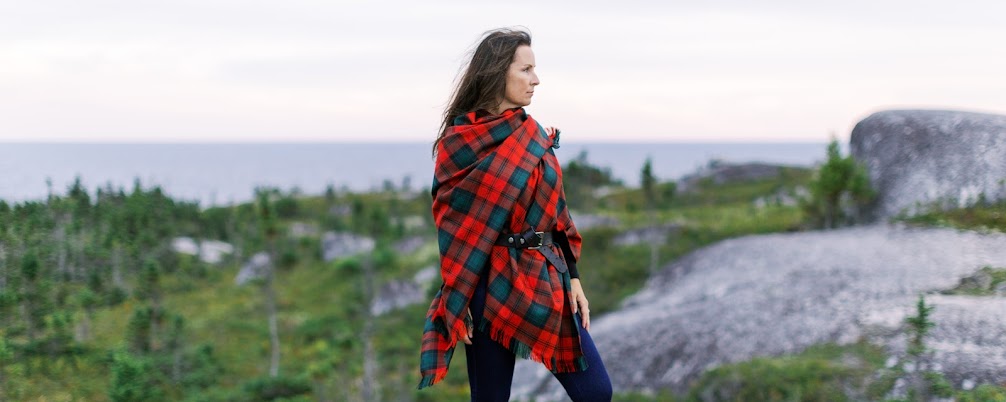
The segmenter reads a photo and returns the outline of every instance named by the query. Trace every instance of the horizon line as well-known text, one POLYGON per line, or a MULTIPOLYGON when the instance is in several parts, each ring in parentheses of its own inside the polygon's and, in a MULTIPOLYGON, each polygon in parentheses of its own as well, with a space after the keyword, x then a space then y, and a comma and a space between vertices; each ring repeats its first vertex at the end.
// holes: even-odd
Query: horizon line
MULTIPOLYGON (((308 140, 302 141, 296 140, 236 141, 107 141, 103 140, 93 141, 29 140, 6 140, 0 139, 0 145, 33 144, 58 145, 264 145, 277 144, 290 145, 345 144, 349 145, 378 144, 423 144, 432 145, 432 141, 398 140, 308 140)), ((819 144, 829 142, 820 140, 798 140, 776 139, 747 140, 743 139, 713 140, 686 139, 682 140, 660 140, 626 139, 624 140, 597 140, 564 142, 563 145, 578 144, 776 144, 780 143, 793 144, 819 144)))

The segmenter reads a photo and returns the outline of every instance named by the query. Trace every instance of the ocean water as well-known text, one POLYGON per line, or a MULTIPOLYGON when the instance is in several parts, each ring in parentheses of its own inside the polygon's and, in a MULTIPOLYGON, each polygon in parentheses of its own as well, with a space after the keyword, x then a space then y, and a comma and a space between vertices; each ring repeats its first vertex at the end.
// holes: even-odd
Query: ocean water
MULTIPOLYGON (((380 188, 387 179, 399 187, 406 181, 413 190, 428 189, 432 181, 433 167, 429 142, 398 143, 180 143, 158 144, 58 143, 0 143, 0 198, 10 203, 45 198, 48 192, 47 180, 51 181, 53 192, 63 195, 77 176, 92 195, 107 184, 130 191, 136 179, 147 190, 157 184, 173 198, 199 202, 202 207, 251 201, 256 186, 275 186, 287 191, 295 187, 308 194, 321 194, 330 183, 338 189, 358 191, 380 188)), ((612 174, 629 185, 638 185, 640 169, 646 156, 651 158, 655 175, 661 180, 676 179, 705 165, 713 158, 734 162, 765 162, 799 166, 810 166, 824 159, 826 143, 583 143, 569 142, 554 151, 562 164, 585 151, 590 163, 611 169, 612 174)))

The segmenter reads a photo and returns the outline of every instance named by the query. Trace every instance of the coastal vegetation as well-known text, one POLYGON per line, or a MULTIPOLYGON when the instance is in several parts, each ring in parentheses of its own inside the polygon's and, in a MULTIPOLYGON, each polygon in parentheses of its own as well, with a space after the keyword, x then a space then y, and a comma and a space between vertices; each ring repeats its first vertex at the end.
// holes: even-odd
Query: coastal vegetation
MULTIPOLYGON (((50 193, 46 199, 10 204, 0 200, 0 400, 222 401, 275 400, 350 400, 462 401, 468 399, 467 369, 459 347, 445 382, 418 392, 419 335, 434 286, 427 287, 425 300, 377 314, 373 308, 383 285, 418 275, 438 263, 428 191, 387 183, 382 190, 358 193, 330 189, 314 196, 273 188, 258 188, 253 202, 202 209, 198 204, 171 199, 159 187, 145 188, 137 179, 130 192, 107 185, 88 192, 80 177, 62 193, 50 193), (328 259, 324 234, 334 232, 372 239, 372 248, 328 259), (174 247, 179 238, 225 242, 234 248, 216 261, 174 247), (266 270, 244 287, 235 281, 259 252, 267 256, 266 270), (402 243, 416 239, 423 245, 403 251, 402 243)), ((829 227, 840 220, 834 192, 852 191, 852 200, 860 200, 858 172, 842 178, 841 191, 823 183, 831 177, 815 169, 781 166, 775 174, 747 180, 700 179, 686 189, 653 173, 650 159, 641 166, 641 187, 625 186, 582 154, 563 167, 566 195, 584 240, 579 272, 595 315, 616 310, 623 299, 640 289, 652 271, 698 248, 727 238, 762 233, 807 230, 823 218, 829 227)), ((768 400, 809 400, 853 387, 868 396, 885 395, 888 380, 869 377, 883 367, 883 352, 866 343, 851 345, 820 345, 793 356, 769 357, 717 368, 698 379, 690 395, 621 393, 616 400, 720 399, 717 395, 768 396, 768 400)), ((951 211, 925 219, 995 227, 993 211, 966 213, 951 211)), ((1001 388, 983 385, 959 395, 963 398, 1001 395, 1001 388)), ((834 168, 849 173, 846 158, 834 168)))

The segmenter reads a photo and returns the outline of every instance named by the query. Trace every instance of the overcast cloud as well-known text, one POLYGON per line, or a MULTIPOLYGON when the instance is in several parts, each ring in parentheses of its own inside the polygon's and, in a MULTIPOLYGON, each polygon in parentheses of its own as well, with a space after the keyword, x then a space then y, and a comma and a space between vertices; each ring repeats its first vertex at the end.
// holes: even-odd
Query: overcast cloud
POLYGON ((531 30, 541 83, 529 112, 545 124, 559 126, 567 136, 590 141, 824 141, 832 132, 845 139, 855 122, 874 111, 891 108, 949 108, 1006 114, 1006 54, 1001 43, 1006 36, 1006 3, 990 1, 922 2, 918 1, 762 2, 725 1, 678 4, 671 2, 472 2, 194 1, 1 1, 0 13, 0 140, 120 141, 432 141, 453 80, 467 52, 486 28, 521 25, 531 30))

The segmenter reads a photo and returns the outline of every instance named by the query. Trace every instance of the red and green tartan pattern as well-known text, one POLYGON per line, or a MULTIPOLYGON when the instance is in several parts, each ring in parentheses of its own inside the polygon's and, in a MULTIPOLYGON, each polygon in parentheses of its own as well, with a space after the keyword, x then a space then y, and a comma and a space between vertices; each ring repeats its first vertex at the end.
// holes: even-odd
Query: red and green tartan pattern
MULTIPOLYGON (((489 275, 484 315, 478 328, 519 356, 541 362, 552 372, 585 371, 587 364, 580 346, 579 325, 568 296, 570 285, 569 272, 559 273, 538 250, 520 249, 493 244, 502 232, 515 233, 532 228, 536 231, 562 231, 566 234, 574 260, 579 260, 582 240, 571 219, 566 204, 560 165, 552 149, 553 141, 539 124, 521 108, 512 108, 492 117, 482 110, 458 116, 438 144, 432 191, 434 216, 437 229, 443 285, 432 301, 426 317, 422 339, 419 389, 435 384, 444 378, 457 343, 466 331, 466 311, 481 274, 489 275)), ((562 248, 554 244, 549 246, 564 259, 562 248)))

